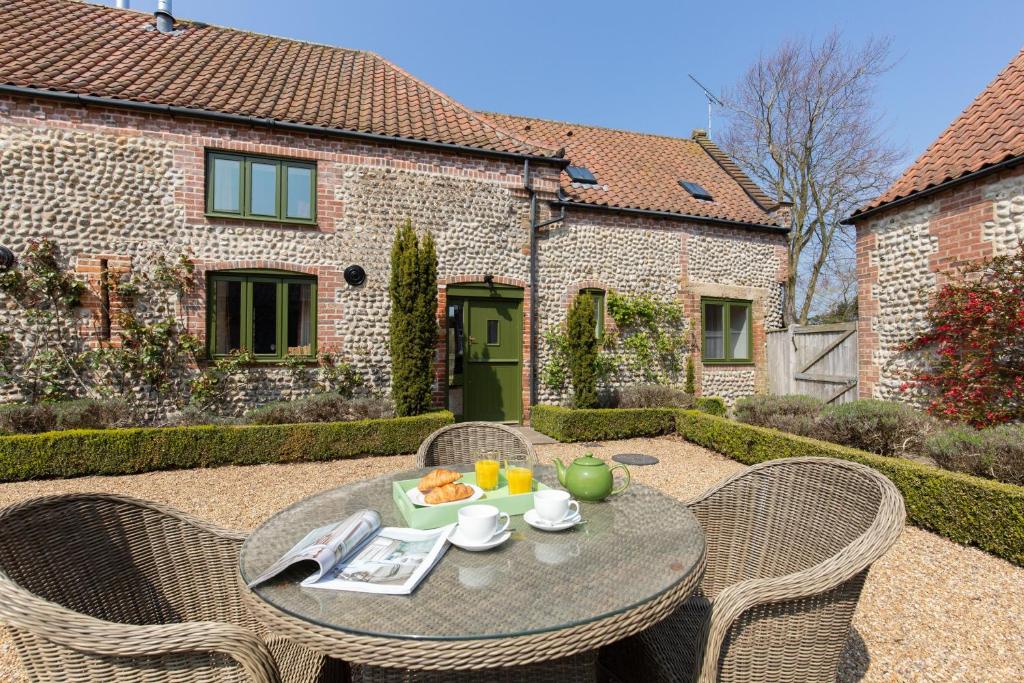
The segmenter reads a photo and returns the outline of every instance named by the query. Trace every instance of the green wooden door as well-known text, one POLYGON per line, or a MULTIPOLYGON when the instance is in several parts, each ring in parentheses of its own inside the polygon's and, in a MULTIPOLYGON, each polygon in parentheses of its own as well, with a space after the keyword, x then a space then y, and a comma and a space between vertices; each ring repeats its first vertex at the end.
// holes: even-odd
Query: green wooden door
POLYGON ((521 418, 522 301, 514 299, 493 299, 489 300, 467 299, 465 303, 465 317, 466 353, 464 359, 464 420, 519 422, 521 418))

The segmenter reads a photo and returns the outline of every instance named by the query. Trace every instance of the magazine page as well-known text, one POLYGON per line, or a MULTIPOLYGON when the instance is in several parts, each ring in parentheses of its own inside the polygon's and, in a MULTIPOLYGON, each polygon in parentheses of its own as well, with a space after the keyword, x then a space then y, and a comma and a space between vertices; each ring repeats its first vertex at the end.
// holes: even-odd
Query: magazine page
POLYGON ((372 510, 362 510, 341 521, 313 530, 265 571, 248 584, 250 588, 266 581, 290 567, 302 562, 316 562, 316 571, 310 578, 315 579, 320 577, 343 559, 350 555, 380 528, 381 520, 379 513, 372 510))
POLYGON ((332 568, 320 577, 314 575, 301 583, 306 587, 384 594, 410 594, 442 556, 448 545, 448 536, 455 525, 449 525, 438 529, 424 531, 406 528, 385 527, 355 555, 332 568))

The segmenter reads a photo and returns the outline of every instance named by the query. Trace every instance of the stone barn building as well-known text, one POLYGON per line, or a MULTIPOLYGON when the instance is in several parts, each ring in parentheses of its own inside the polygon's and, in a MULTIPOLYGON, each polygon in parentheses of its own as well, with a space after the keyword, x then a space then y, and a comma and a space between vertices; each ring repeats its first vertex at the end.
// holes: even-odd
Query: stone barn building
MULTIPOLYGON (((682 303, 693 332, 701 393, 735 399, 765 385, 765 329, 780 325, 788 212, 765 195, 701 131, 682 139, 472 111, 376 54, 279 38, 180 20, 161 30, 152 15, 67 0, 2 0, 0 15, 0 244, 21 255, 32 240, 52 239, 93 291, 103 269, 132 269, 158 254, 191 253, 200 285, 179 310, 212 359, 244 347, 260 358, 261 381, 238 391, 237 409, 298 394, 281 363, 331 349, 351 361, 370 386, 386 393, 389 386, 389 256, 395 228, 407 220, 435 237, 440 261, 436 400, 466 419, 527 420, 532 403, 565 400, 565 388, 546 386, 539 378, 550 355, 544 333, 563 325, 567 307, 581 290, 592 291, 601 306, 608 291, 682 303)), ((623 385, 637 380, 624 370, 612 380, 623 385)), ((82 315, 94 315, 85 299, 82 315)))
POLYGON ((958 262, 1012 253, 1024 244, 1024 54, 1023 50, 883 195, 847 219, 856 225, 859 322, 859 396, 900 400, 904 373, 915 366, 917 358, 900 350, 904 344, 917 336, 924 323, 930 293, 941 285, 941 273, 958 262))

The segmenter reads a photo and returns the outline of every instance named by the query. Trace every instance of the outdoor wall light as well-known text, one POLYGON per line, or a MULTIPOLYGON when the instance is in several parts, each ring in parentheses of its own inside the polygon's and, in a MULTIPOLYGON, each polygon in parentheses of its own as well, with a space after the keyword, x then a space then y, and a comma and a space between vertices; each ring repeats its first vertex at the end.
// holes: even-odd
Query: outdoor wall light
POLYGON ((356 265, 349 265, 344 271, 344 279, 350 286, 357 287, 365 283, 366 279, 366 273, 362 266, 356 265))
POLYGON ((0 272, 5 272, 9 270, 14 266, 16 259, 13 251, 6 247, 0 246, 0 272))
POLYGON ((483 280, 485 284, 489 286, 493 286, 494 280, 494 275, 492 274, 485 274, 483 280))

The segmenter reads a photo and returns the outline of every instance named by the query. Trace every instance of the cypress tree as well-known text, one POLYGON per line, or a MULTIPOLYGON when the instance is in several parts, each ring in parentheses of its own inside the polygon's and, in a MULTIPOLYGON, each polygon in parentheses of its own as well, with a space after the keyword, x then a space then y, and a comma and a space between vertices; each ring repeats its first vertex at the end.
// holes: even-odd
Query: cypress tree
POLYGON ((573 406, 579 408, 592 408, 598 405, 597 390, 598 343, 595 333, 594 305, 591 295, 585 292, 577 297, 569 311, 567 323, 567 361, 573 392, 573 406))
POLYGON ((398 230, 392 247, 389 292, 391 303, 391 314, 389 323, 392 370, 392 394, 397 414, 403 416, 423 413, 430 408, 433 377, 433 361, 437 338, 436 316, 437 296, 437 259, 433 239, 428 233, 420 243, 410 221, 406 221, 398 230))
POLYGON ((695 366, 692 354, 688 354, 685 369, 685 382, 684 391, 692 396, 696 393, 695 386, 695 366))

